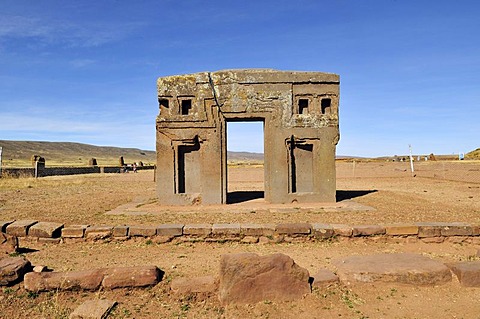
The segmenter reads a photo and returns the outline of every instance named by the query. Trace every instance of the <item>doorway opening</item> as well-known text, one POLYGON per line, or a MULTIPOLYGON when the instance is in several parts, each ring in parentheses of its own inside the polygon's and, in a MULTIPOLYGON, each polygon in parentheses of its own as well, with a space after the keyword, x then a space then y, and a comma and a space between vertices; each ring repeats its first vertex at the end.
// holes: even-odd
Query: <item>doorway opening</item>
POLYGON ((232 204, 245 202, 264 198, 264 131, 264 119, 258 119, 246 120, 244 119, 227 120, 226 130, 227 158, 227 204, 232 204))

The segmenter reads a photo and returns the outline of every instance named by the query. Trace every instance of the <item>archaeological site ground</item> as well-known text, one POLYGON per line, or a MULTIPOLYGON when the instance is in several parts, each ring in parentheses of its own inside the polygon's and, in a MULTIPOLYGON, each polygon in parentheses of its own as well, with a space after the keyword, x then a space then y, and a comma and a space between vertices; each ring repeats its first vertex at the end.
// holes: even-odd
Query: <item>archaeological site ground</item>
MULTIPOLYGON (((264 170, 262 165, 233 165, 228 168, 228 192, 241 195, 235 203, 177 208, 159 205, 153 171, 141 171, 136 174, 97 174, 39 178, 2 179, 0 185, 0 210, 3 222, 26 221, 61 224, 63 228, 51 238, 38 238, 39 229, 20 239, 20 250, 7 256, 24 256, 34 266, 42 265, 55 272, 73 272, 126 267, 156 267, 164 273, 158 283, 144 287, 110 288, 112 284, 90 289, 35 291, 25 289, 24 281, 3 287, 0 291, 0 312, 4 318, 66 318, 85 302, 93 300, 108 300, 117 302, 108 318, 371 318, 478 318, 480 294, 480 288, 465 286, 465 279, 443 269, 435 282, 425 283, 425 277, 412 284, 407 277, 401 280, 358 282, 345 276, 340 280, 317 286, 294 301, 279 301, 272 298, 252 303, 222 303, 216 291, 197 278, 219 277, 222 255, 248 252, 264 256, 279 253, 289 256, 312 277, 325 270, 337 274, 347 274, 346 267, 356 258, 378 255, 414 254, 415 258, 424 257, 438 264, 447 265, 463 262, 478 263, 480 212, 480 163, 476 161, 448 161, 416 163, 416 177, 411 176, 407 162, 336 161, 337 184, 336 202, 279 205, 266 203, 264 199, 264 170), (180 293, 179 280, 207 288, 201 293, 180 293), (181 236, 164 236, 165 225, 183 225, 181 236), (82 237, 72 237, 73 225, 83 225, 82 237), (261 236, 246 235, 241 231, 260 231, 261 236), (251 225, 263 225, 260 229, 251 225)), ((404 261, 396 260, 391 263, 400 267, 404 261)))

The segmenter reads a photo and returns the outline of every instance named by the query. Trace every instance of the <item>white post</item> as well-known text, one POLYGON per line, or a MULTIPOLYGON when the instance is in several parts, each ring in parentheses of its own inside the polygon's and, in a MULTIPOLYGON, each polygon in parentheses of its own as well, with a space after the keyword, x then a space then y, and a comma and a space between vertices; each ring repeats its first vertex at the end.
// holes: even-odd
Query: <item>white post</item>
POLYGON ((412 176, 415 176, 414 171, 414 166, 413 162, 412 149, 411 145, 409 144, 410 161, 410 165, 411 171, 412 176))

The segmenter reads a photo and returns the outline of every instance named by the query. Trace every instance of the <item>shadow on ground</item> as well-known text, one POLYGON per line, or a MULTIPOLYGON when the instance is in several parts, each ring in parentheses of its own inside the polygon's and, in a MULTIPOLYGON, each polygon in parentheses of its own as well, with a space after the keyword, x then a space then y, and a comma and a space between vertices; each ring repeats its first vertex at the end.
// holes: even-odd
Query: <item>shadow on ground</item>
POLYGON ((264 192, 262 191, 237 191, 233 192, 229 192, 227 195, 227 204, 234 204, 248 201, 256 199, 264 198, 264 192))
POLYGON ((337 202, 363 196, 368 194, 377 192, 377 190, 337 190, 336 193, 336 198, 337 202))

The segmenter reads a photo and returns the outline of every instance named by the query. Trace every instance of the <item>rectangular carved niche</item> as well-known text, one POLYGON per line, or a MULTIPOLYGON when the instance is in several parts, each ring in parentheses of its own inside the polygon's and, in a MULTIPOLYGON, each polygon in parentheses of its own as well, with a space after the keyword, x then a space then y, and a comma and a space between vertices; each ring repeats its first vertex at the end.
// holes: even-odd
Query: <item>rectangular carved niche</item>
POLYGON ((184 193, 189 194, 201 192, 200 185, 201 176, 200 165, 200 143, 195 139, 193 143, 178 145, 177 152, 177 193, 184 193))
POLYGON ((303 139, 296 139, 292 136, 290 140, 287 142, 289 153, 289 193, 299 193, 314 192, 314 182, 313 178, 314 174, 314 167, 313 144, 303 139))

